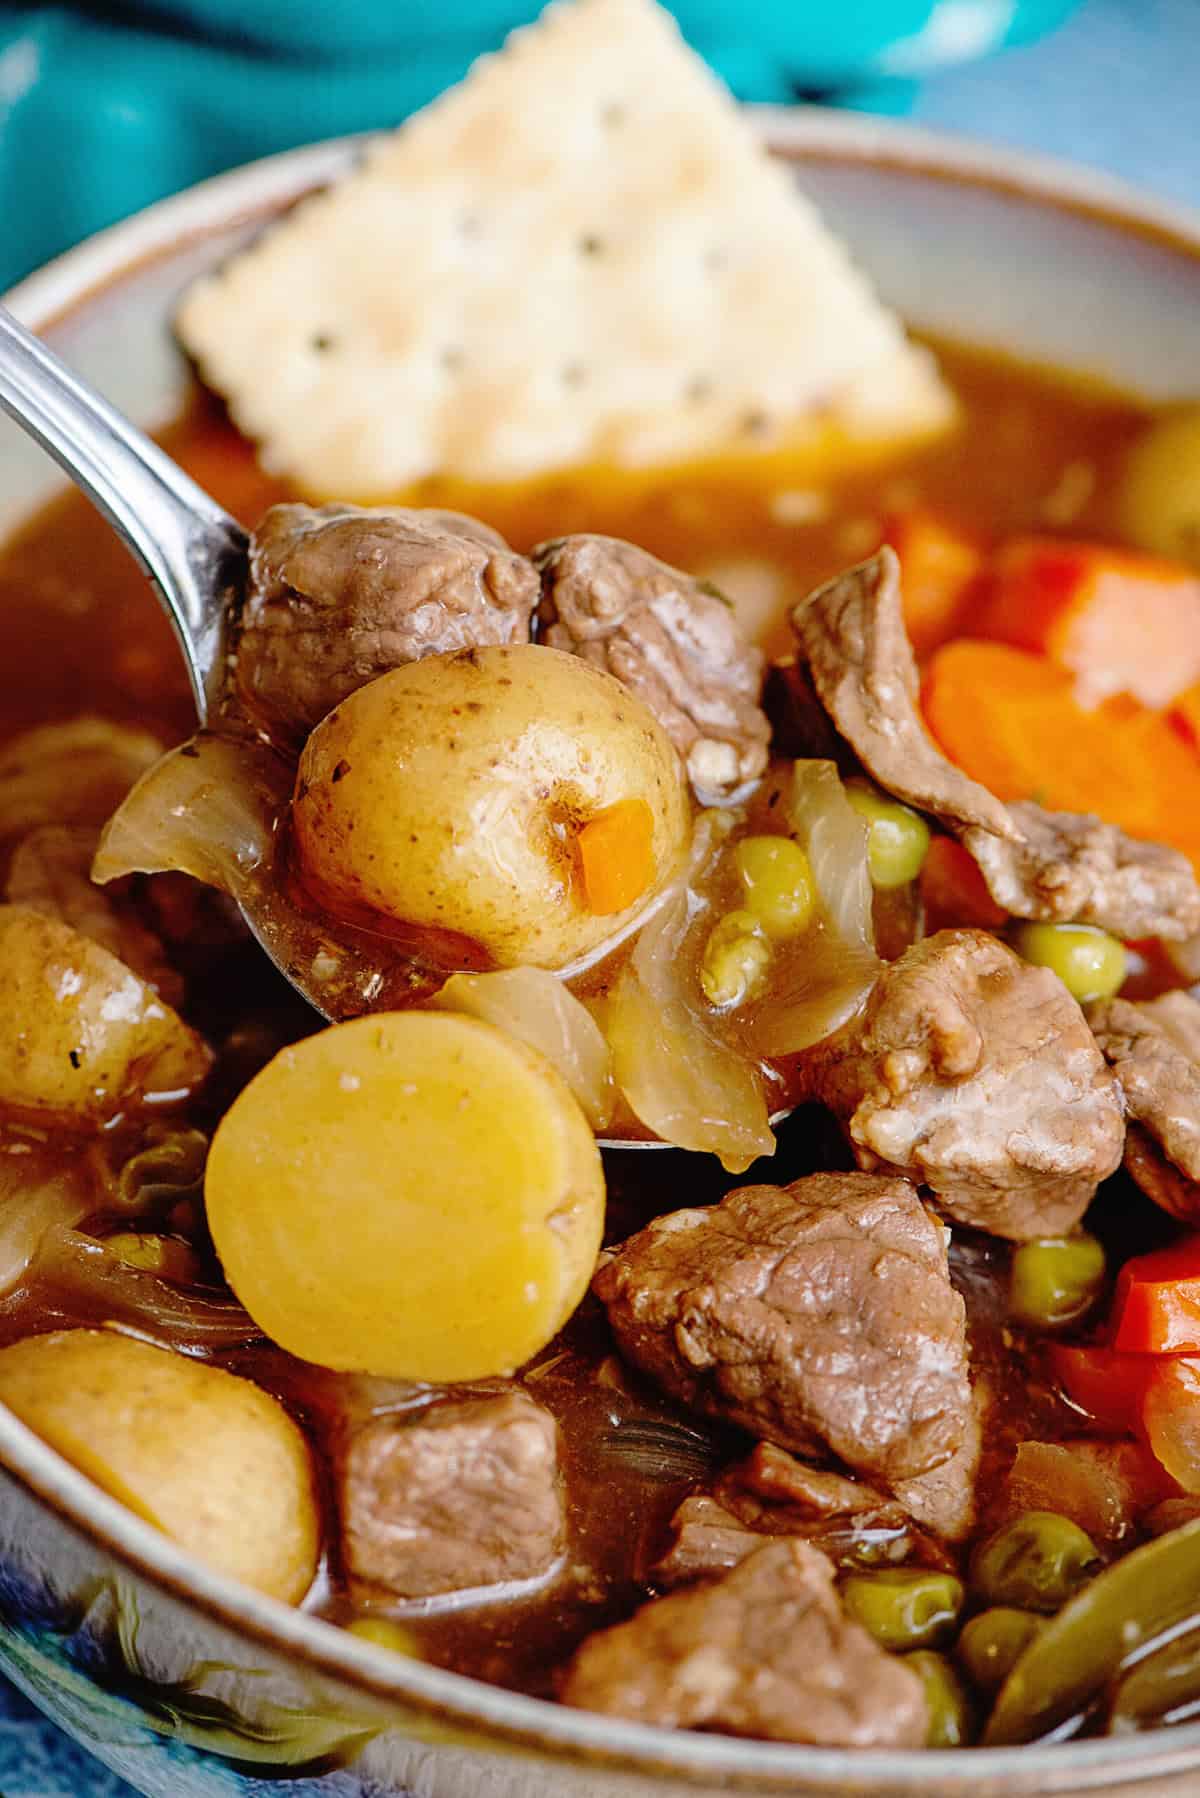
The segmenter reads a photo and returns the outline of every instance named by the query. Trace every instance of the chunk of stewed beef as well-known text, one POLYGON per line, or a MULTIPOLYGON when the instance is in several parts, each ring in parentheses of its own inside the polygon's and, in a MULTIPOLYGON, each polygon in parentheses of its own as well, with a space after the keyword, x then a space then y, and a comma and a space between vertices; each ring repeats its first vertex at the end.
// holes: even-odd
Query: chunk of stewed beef
POLYGON ((1004 838, 1018 833, 1003 803, 947 760, 928 734, 919 710, 919 676, 903 618, 899 561, 887 545, 876 556, 829 581, 792 610, 791 621, 801 661, 806 668, 818 703, 869 774, 887 791, 913 807, 937 817, 952 828, 981 826, 1004 838))
POLYGON ((628 542, 596 535, 575 535, 541 544, 532 555, 542 574, 543 595, 539 613, 539 636, 547 645, 579 655, 618 678, 650 707, 683 758, 694 789, 704 803, 718 802, 762 775, 767 764, 770 729, 760 705, 764 658, 744 638, 731 605, 709 584, 678 571, 628 542))
POLYGON ((1127 1134, 1125 1160, 1129 1172, 1153 1201, 1185 1222, 1200 1223, 1200 1002, 1190 994, 1178 990, 1139 1004, 1118 998, 1090 1006, 1088 1016, 1096 1038, 1121 1087, 1133 1126, 1127 1134))
POLYGON ((649 1602, 627 1622, 590 1636, 577 1652, 567 1672, 561 1696, 569 1704, 642 1723, 723 1731, 764 1739, 861 1748, 920 1746, 926 1737, 927 1709, 921 1679, 846 1617, 835 1590, 831 1563, 817 1550, 799 1541, 779 1541, 762 1546, 718 1579, 649 1602))
POLYGON ((723 1471, 710 1494, 696 1494, 684 1500, 671 1518, 671 1545, 650 1571, 656 1585, 676 1586, 729 1568, 760 1546, 763 1537, 792 1537, 812 1542, 836 1564, 861 1565, 904 1561, 916 1545, 915 1531, 902 1506, 875 1488, 830 1469, 804 1463, 772 1443, 760 1442, 750 1456, 723 1471))
POLYGON ((537 1579, 552 1573, 564 1550, 566 1535, 565 1501, 558 1462, 558 1429, 552 1416, 525 1394, 515 1391, 438 1404, 414 1418, 398 1415, 376 1417, 352 1435, 340 1461, 339 1499, 346 1572, 356 1595, 418 1598, 537 1579))
POLYGON ((904 621, 899 561, 887 546, 874 557, 825 584, 792 611, 798 654, 794 667, 780 670, 775 681, 776 715, 792 752, 828 756, 830 724, 846 749, 888 793, 940 820, 974 856, 996 903, 1013 916, 1037 920, 1090 922, 1125 938, 1156 936, 1182 941, 1200 929, 1200 884, 1185 856, 1163 845, 1141 842, 1092 815, 1048 811, 1031 801, 1005 804, 949 761, 927 732, 919 707, 919 676, 904 621))
POLYGON ((841 1121, 861 1167, 893 1170, 930 1187, 951 1217, 1014 1240, 1064 1233, 1078 1222, 1102 1180, 1120 1164, 1124 1138, 1122 1099, 1080 1009, 1053 972, 1027 964, 994 936, 979 930, 942 931, 916 945, 884 969, 861 1012, 803 1056, 798 1075, 805 1096, 826 1103, 841 1121))
POLYGON ((244 703, 281 741, 296 744, 343 698, 386 671, 429 655, 527 640, 540 585, 534 568, 487 526, 460 514, 431 510, 283 504, 272 507, 259 523, 251 543, 249 585, 236 652, 236 686, 244 703))
POLYGON ((925 1472, 951 1457, 961 1445, 970 1412, 963 1302, 949 1282, 945 1234, 905 1180, 858 1174, 815 1174, 786 1187, 750 1186, 736 1190, 711 1209, 679 1211, 659 1218, 617 1250, 593 1282, 623 1353, 673 1395, 701 1411, 728 1419, 760 1437, 818 1458, 827 1453, 889 1484, 925 1472))
POLYGON ((1007 840, 985 829, 969 828, 962 833, 962 842, 975 859, 996 904, 1015 917, 1046 921, 1076 921, 1097 925, 1124 939, 1156 937, 1182 941, 1200 929, 1200 887, 1188 857, 1166 845, 1138 840, 1092 814, 1050 812, 1033 802, 1015 802, 1007 808, 1021 836, 1007 840))

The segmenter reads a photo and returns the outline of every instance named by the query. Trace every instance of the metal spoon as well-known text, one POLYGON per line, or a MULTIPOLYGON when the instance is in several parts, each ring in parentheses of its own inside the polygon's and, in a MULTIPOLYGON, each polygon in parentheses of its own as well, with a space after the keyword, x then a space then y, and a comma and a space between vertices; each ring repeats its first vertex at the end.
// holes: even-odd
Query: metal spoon
MULTIPOLYGON (((113 526, 151 580, 156 596, 170 619, 183 654, 200 724, 204 726, 220 695, 223 680, 227 621, 248 580, 248 533, 155 444, 0 306, 0 408, 44 447, 113 526)), ((253 935, 285 978, 323 1017, 332 1015, 299 972, 295 959, 278 953, 277 911, 243 901, 239 907, 253 935)), ((604 1146, 639 1150, 665 1148, 665 1143, 603 1139, 604 1146)))
POLYGON ((241 593, 247 574, 248 533, 145 435, 0 306, 0 407, 47 450, 109 521, 150 578, 175 631, 185 661, 200 723, 206 723, 221 681, 229 602, 241 593))

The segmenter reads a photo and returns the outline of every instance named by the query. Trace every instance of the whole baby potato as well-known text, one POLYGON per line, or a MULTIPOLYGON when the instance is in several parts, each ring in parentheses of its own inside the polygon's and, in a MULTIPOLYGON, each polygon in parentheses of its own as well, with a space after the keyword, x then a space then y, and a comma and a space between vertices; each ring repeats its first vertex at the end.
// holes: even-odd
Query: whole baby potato
POLYGON ((613 935, 678 867, 690 824, 681 764, 661 726, 641 701, 612 677, 571 655, 523 643, 431 656, 389 672, 351 694, 312 732, 301 757, 293 807, 295 834, 305 875, 326 908, 355 922, 383 918, 420 930, 472 939, 499 966, 566 967, 613 935), (589 903, 577 841, 587 824, 629 801, 640 801, 648 840, 636 845, 639 891, 621 911, 589 903))
POLYGON ((188 1092, 201 1082, 211 1066, 211 1054, 201 1039, 151 987, 108 950, 61 921, 20 905, 1 905, 0 910, 0 961, 6 986, 0 1016, 0 1108, 59 1121, 77 1128, 98 1128, 121 1111, 188 1092))
POLYGON ((250 1382, 177 1353, 108 1330, 74 1329, 27 1338, 0 1350, 0 1402, 102 1488, 206 1564, 284 1602, 297 1603, 307 1591, 316 1573, 320 1530, 310 1454, 301 1431, 276 1400, 250 1382))

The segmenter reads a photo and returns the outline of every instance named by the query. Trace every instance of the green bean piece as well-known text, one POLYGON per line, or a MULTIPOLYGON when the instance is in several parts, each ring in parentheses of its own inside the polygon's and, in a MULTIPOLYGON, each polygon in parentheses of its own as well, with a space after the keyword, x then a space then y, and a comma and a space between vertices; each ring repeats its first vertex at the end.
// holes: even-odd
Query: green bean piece
POLYGON ((1193 1721, 1200 1715, 1200 1628, 1178 1637, 1139 1661, 1126 1673, 1117 1686, 1109 1707, 1108 1734, 1128 1734, 1165 1725, 1171 1726, 1193 1721))
POLYGON ((947 1748, 968 1745, 972 1734, 972 1719, 971 1706, 965 1689, 953 1665, 945 1655, 927 1650, 919 1650, 904 1657, 907 1665, 920 1676, 924 1685, 929 1718, 926 1746, 930 1748, 947 1748))
POLYGON ((972 1683, 982 1692, 992 1694, 999 1690, 1018 1659, 1033 1639, 1045 1626, 1045 1619, 1029 1611, 1007 1606, 993 1606, 970 1619, 961 1632, 956 1648, 957 1658, 972 1683))
POLYGON ((1020 955, 1030 963, 1051 969, 1081 1004, 1113 996, 1123 984, 1126 972, 1126 953, 1122 942, 1093 924, 1023 923, 1014 933, 1014 945, 1020 955))
POLYGON ((715 925, 706 942, 700 966, 700 983, 704 995, 711 1005, 722 1010, 734 1009, 758 993, 764 984, 771 958, 771 947, 760 920, 747 910, 739 909, 725 914, 715 925))
POLYGON ((1020 1244, 1012 1255, 1008 1307, 1015 1320, 1032 1328, 1053 1329, 1079 1321, 1091 1308, 1101 1291, 1105 1274, 1105 1255, 1101 1243, 1087 1232, 1079 1231, 1067 1237, 1038 1239, 1020 1244))
POLYGON ((971 1583, 974 1593, 989 1604, 1053 1613, 1066 1602, 1098 1571, 1102 1561, 1090 1537, 1070 1518, 1048 1511, 1029 1511, 1010 1521, 979 1545, 971 1561, 971 1583))
POLYGON ((846 796, 854 809, 868 824, 868 866, 873 886, 882 889, 901 887, 916 879, 924 865, 930 842, 930 829, 919 813, 879 792, 876 788, 863 781, 851 781, 846 784, 846 796))
POLYGON ((890 1650, 906 1650, 930 1647, 950 1637, 965 1597, 962 1583, 952 1575, 928 1569, 892 1568, 874 1572, 852 1573, 842 1581, 841 1593, 846 1612, 872 1635, 879 1644, 890 1650))
POLYGON ((816 891, 810 864, 804 849, 790 837, 779 835, 758 835, 744 838, 735 846, 734 862, 745 893, 746 908, 759 920, 770 937, 782 940, 797 937, 807 930, 813 919, 816 907, 816 891))
POLYGON ((1192 1618, 1200 1626, 1200 1519, 1131 1551, 1099 1574, 1050 1621, 1021 1656, 1000 1691, 983 1739, 987 1745, 1011 1745, 1041 1739, 1089 1708, 1120 1675, 1124 1667, 1158 1639, 1192 1618))

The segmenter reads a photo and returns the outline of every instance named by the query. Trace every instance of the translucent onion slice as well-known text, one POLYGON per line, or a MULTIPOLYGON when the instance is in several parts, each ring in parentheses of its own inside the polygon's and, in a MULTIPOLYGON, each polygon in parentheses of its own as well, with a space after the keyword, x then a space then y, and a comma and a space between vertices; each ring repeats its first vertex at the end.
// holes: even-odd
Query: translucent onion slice
POLYGON ((557 975, 541 968, 519 967, 481 974, 463 973, 452 975, 432 1002, 438 1008, 467 1013, 506 1032, 542 1054, 565 1080, 596 1131, 603 1131, 612 1120, 616 1097, 609 1046, 593 1016, 557 975))
POLYGON ((103 1321, 167 1347, 210 1351, 259 1339, 261 1332, 247 1313, 234 1299, 210 1290, 175 1287, 152 1272, 132 1266, 104 1248, 100 1241, 71 1229, 52 1229, 45 1233, 34 1266, 46 1312, 70 1323, 103 1321))
POLYGON ((829 1036, 861 1007, 882 966, 875 948, 872 918, 873 895, 867 857, 867 831, 862 817, 850 806, 834 763, 827 760, 797 760, 785 802, 787 821, 809 857, 822 914, 816 926, 779 958, 767 993, 747 1015, 748 1042, 757 1053, 774 1059, 794 1054, 829 1036))
POLYGON ((130 873, 155 873, 178 869, 241 900, 270 856, 274 819, 290 787, 290 771, 267 750, 202 734, 166 754, 142 776, 104 828, 93 865, 93 878, 101 884, 130 873))
MULTIPOLYGON (((751 1058, 718 1038, 687 987, 689 961, 681 954, 696 904, 684 883, 642 931, 630 960, 610 996, 606 1020, 616 1082, 636 1117, 662 1140, 684 1149, 715 1153, 730 1173, 741 1173, 759 1156, 772 1154, 775 1146, 761 1074, 751 1058)), ((724 828, 721 815, 706 814, 699 822, 688 880, 697 879, 715 852, 724 828)))
POLYGON ((95 1206, 94 1183, 86 1156, 78 1153, 57 1153, 23 1135, 0 1138, 0 1295, 7 1293, 19 1284, 49 1231, 73 1226, 95 1206))

